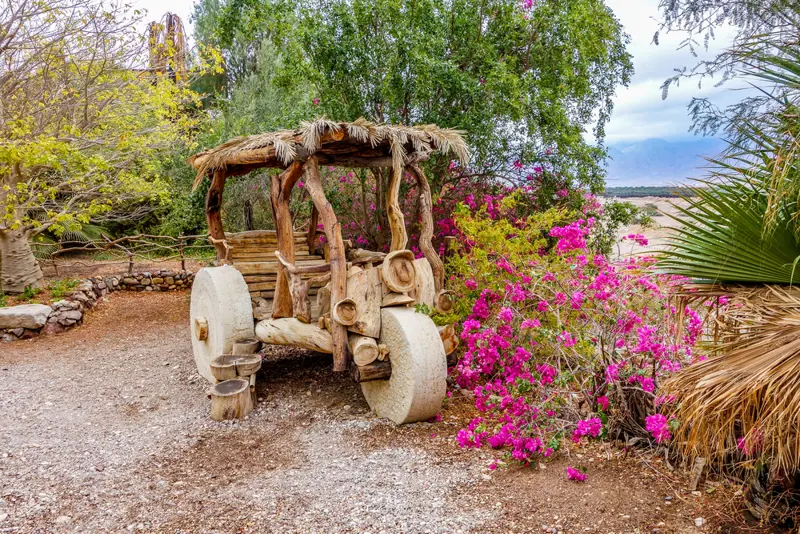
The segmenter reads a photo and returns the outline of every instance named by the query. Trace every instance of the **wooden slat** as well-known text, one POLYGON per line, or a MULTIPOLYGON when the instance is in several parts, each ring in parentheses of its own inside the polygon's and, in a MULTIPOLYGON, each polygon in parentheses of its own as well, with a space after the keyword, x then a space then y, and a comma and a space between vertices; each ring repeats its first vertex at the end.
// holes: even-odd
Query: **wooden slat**
MULTIPOLYGON (((235 268, 240 271, 243 275, 252 274, 266 274, 277 273, 278 262, 239 262, 235 264, 235 268)), ((304 265, 321 265, 326 263, 324 260, 320 259, 308 260, 301 263, 304 265)))
MULTIPOLYGON (((239 261, 262 261, 267 262, 272 261, 276 261, 276 257, 274 251, 245 251, 237 252, 237 249, 233 249, 230 257, 234 260, 239 259, 239 261)), ((300 261, 316 260, 323 259, 321 256, 300 252, 296 256, 295 262, 300 261)))

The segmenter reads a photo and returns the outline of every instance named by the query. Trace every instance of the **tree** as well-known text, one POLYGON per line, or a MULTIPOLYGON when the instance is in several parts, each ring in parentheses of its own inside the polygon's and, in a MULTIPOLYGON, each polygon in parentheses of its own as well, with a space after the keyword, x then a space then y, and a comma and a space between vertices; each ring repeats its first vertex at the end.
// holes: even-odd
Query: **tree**
POLYGON ((107 6, 96 0, 4 0, 0 7, 0 54, 4 67, 0 80, 0 100, 3 104, 0 128, 0 256, 2 260, 2 292, 16 293, 39 282, 43 276, 29 246, 29 239, 45 230, 57 234, 93 221, 134 219, 168 201, 168 184, 158 167, 157 155, 186 139, 198 120, 184 111, 196 98, 184 86, 141 67, 147 60, 146 41, 135 31, 136 18, 125 17, 121 7, 107 6))
MULTIPOLYGON (((430 122, 466 130, 474 153, 473 172, 492 180, 513 180, 518 173, 510 172, 514 160, 524 167, 543 165, 597 191, 603 185, 604 127, 610 116, 615 88, 629 81, 632 70, 629 54, 624 50, 627 39, 614 15, 601 0, 519 2, 515 0, 337 0, 322 3, 310 0, 241 0, 219 5, 209 0, 199 6, 194 20, 207 36, 209 24, 202 6, 209 4, 208 18, 215 20, 214 40, 221 46, 235 82, 244 78, 249 69, 258 70, 258 48, 263 39, 271 40, 286 58, 275 82, 284 87, 311 82, 320 114, 348 121, 363 116, 371 120, 406 124, 430 122), (583 135, 590 128, 599 142, 587 144, 583 135)), ((440 188, 450 161, 431 162, 434 188, 440 188)))
MULTIPOLYGON (((718 86, 751 71, 743 62, 745 57, 750 62, 760 60, 751 53, 753 40, 760 41, 764 48, 759 52, 781 56, 787 50, 797 45, 797 29, 800 25, 800 7, 793 0, 659 0, 659 7, 662 17, 660 28, 654 36, 654 42, 658 44, 660 34, 666 32, 682 32, 686 35, 679 47, 688 51, 696 58, 699 48, 707 48, 719 29, 727 25, 733 26, 737 31, 732 43, 723 51, 710 60, 698 61, 693 67, 676 69, 674 75, 665 80, 662 86, 662 98, 666 99, 671 86, 680 84, 682 80, 697 79, 700 86, 704 81, 713 80, 718 86)), ((735 135, 738 123, 751 117, 773 101, 769 94, 755 94, 725 108, 720 108, 707 98, 693 98, 689 106, 694 132, 704 135, 714 135, 724 130, 727 135, 735 135)))

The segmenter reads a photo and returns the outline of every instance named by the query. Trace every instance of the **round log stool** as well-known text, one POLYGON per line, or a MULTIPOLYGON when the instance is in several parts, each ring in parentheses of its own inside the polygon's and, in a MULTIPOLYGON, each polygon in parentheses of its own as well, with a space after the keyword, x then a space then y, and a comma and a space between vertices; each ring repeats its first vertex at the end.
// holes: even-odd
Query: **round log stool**
POLYGON ((221 421, 231 419, 239 419, 243 418, 251 412, 254 406, 250 389, 250 384, 248 380, 240 379, 224 380, 211 387, 209 391, 209 395, 212 401, 211 406, 210 417, 216 421, 221 421))
POLYGON ((260 355, 256 354, 245 354, 241 355, 233 354, 226 354, 213 359, 209 364, 211 371, 215 378, 219 381, 223 381, 235 379, 240 377, 246 378, 254 374, 260 369, 262 360, 260 355))

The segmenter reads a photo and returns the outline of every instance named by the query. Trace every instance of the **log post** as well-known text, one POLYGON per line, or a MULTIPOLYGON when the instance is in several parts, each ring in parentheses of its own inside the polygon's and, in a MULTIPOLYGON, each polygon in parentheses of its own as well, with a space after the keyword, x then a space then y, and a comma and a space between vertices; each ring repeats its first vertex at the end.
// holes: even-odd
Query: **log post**
MULTIPOLYGON (((319 174, 317 159, 312 155, 304 166, 306 171, 306 187, 319 214, 329 246, 330 253, 331 289, 331 302, 339 302, 346 298, 346 280, 347 270, 344 246, 341 233, 341 225, 338 221, 331 205, 326 198, 319 174)), ((347 350, 347 332, 346 327, 332 320, 333 364, 333 371, 338 372, 347 371, 349 366, 349 356, 347 350)))
POLYGON ((452 312, 455 305, 455 297, 453 292, 449 290, 440 290, 436 295, 434 308, 438 313, 445 314, 452 312))
POLYGON ((319 222, 319 213, 316 206, 312 206, 312 210, 307 235, 307 244, 310 255, 314 253, 317 233, 317 229, 319 222))
POLYGON ((219 169, 214 172, 207 195, 205 209, 210 238, 216 250, 217 260, 220 264, 224 264, 228 262, 228 248, 226 244, 224 230, 221 217, 221 207, 226 175, 224 170, 219 169))
MULTIPOLYGON (((295 258, 294 239, 290 203, 292 189, 303 173, 302 163, 295 161, 284 171, 279 175, 271 177, 271 190, 270 199, 276 231, 278 249, 287 261, 294 262, 295 258)), ((278 267, 272 314, 273 319, 291 317, 293 313, 292 299, 284 265, 278 267)))
POLYGON ((432 213, 432 196, 430 186, 426 177, 421 167, 415 164, 409 166, 411 172, 415 177, 420 190, 420 204, 422 220, 422 225, 419 238, 419 244, 424 256, 430 263, 434 278, 436 292, 441 291, 444 287, 444 268, 443 263, 433 245, 432 240, 434 233, 434 223, 432 213))
POLYGON ((381 317, 380 312, 383 291, 379 268, 370 268, 363 270, 354 265, 349 271, 347 281, 347 296, 355 302, 358 315, 356 322, 347 328, 351 332, 375 338, 380 336, 381 317))
POLYGON ((408 240, 405 225, 404 217, 399 204, 399 193, 403 175, 405 168, 401 165, 397 165, 393 167, 386 199, 387 215, 391 232, 391 240, 390 251, 397 251, 405 249, 408 240))
POLYGON ((231 419, 242 419, 253 410, 252 396, 250 392, 250 380, 238 379, 224 381, 217 384, 208 391, 211 398, 211 408, 210 415, 213 420, 220 421, 231 419))

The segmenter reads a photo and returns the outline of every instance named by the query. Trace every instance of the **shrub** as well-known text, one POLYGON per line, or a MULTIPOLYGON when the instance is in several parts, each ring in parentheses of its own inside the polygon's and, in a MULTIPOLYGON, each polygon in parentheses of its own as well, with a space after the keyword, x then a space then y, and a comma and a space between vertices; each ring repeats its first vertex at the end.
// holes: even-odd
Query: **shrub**
MULTIPOLYGON (((478 416, 457 435, 461 447, 490 447, 503 450, 521 463, 552 454, 568 436, 577 441, 610 435, 648 437, 646 417, 662 402, 657 389, 662 378, 692 361, 692 349, 702 328, 700 318, 689 308, 678 310, 669 300, 670 279, 653 273, 653 260, 644 256, 614 263, 595 251, 598 205, 584 205, 581 212, 567 207, 519 216, 520 193, 515 193, 495 204, 473 211, 462 205, 456 210, 455 225, 464 236, 465 251, 448 262, 451 283, 461 297, 457 308, 464 316, 460 334, 465 348, 455 374, 460 387, 473 389, 478 416)), ((628 236, 645 244, 643 236, 628 236)))
POLYGON ((73 289, 79 284, 79 280, 71 279, 52 280, 48 285, 52 299, 60 299, 71 294, 73 289))

